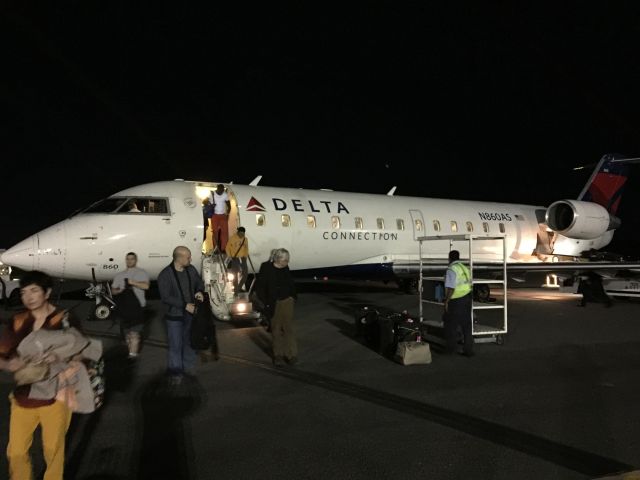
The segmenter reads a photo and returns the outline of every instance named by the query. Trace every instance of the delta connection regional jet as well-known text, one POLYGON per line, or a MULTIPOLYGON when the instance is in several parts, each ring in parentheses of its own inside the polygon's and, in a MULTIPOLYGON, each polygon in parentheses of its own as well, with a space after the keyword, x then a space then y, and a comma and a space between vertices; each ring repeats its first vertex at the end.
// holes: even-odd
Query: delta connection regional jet
MULTIPOLYGON (((562 199, 545 206, 397 196, 392 194, 372 194, 259 186, 260 176, 248 185, 225 184, 231 207, 228 219, 229 233, 243 226, 249 239, 252 263, 256 266, 268 259, 272 249, 283 247, 292 253, 291 269, 308 273, 367 277, 384 276, 400 281, 417 278, 419 268, 444 270, 449 249, 456 248, 468 258, 469 252, 463 247, 465 235, 496 237, 490 241, 474 242, 472 253, 475 267, 501 270, 505 263, 507 271, 547 271, 614 270, 640 268, 640 264, 588 261, 583 253, 608 246, 621 222, 616 213, 627 177, 628 164, 637 160, 606 154, 599 162, 577 200, 562 199), (430 238, 428 242, 418 242, 419 238, 430 238)), ((192 250, 194 264, 209 280, 212 273, 206 265, 212 240, 203 243, 204 230, 201 200, 211 195, 218 182, 187 181, 179 179, 135 186, 114 194, 16 244, 2 254, 1 262, 26 270, 40 270, 61 279, 81 279, 106 282, 125 267, 125 253, 135 250, 140 264, 154 280, 162 268, 170 263, 173 248, 181 244, 192 250), (126 207, 134 199, 140 212, 130 213, 126 207)))

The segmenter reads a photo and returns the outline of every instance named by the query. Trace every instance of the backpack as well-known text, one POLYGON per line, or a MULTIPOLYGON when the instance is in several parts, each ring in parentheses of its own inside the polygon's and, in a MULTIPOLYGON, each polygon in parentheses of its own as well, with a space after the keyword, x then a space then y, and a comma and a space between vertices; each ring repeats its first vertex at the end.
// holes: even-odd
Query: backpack
POLYGON ((122 292, 114 297, 114 300, 116 304, 116 309, 115 311, 122 320, 123 327, 127 328, 144 323, 144 317, 143 308, 141 305, 132 288, 125 288, 122 292))

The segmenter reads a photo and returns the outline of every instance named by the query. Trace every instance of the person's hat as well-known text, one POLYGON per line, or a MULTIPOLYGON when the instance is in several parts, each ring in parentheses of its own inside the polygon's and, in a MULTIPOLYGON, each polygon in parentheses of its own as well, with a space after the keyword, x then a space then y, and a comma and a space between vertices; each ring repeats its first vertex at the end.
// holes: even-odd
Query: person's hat
POLYGON ((241 226, 237 228, 238 233, 239 232, 243 232, 243 233, 245 232, 245 228, 241 226))

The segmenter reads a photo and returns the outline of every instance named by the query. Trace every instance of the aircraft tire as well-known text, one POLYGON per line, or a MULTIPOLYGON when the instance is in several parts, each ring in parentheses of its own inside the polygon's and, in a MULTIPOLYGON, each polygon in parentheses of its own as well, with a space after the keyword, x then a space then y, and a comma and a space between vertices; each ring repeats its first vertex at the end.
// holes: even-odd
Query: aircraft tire
POLYGON ((408 294, 413 295, 418 293, 418 280, 416 279, 403 279, 399 281, 399 285, 402 291, 408 294))
POLYGON ((110 317, 111 313, 111 310, 108 305, 104 304, 100 304, 95 307, 94 311, 94 315, 96 319, 100 320, 104 320, 110 317))
POLYGON ((474 297, 477 301, 484 302, 488 302, 490 297, 490 287, 486 284, 478 284, 473 287, 474 289, 474 297))

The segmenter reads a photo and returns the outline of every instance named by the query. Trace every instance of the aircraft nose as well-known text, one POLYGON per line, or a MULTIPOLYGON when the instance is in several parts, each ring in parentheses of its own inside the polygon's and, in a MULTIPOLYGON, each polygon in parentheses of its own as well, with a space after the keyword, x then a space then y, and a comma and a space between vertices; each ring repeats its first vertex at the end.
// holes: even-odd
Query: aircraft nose
POLYGON ((1 259, 3 263, 28 271, 35 270, 40 270, 52 276, 61 277, 64 272, 66 252, 66 236, 63 222, 45 229, 15 245, 1 255, 1 259))
POLYGON ((34 268, 35 251, 37 242, 37 235, 33 235, 20 242, 1 254, 0 259, 3 264, 29 271, 33 270, 34 268))

